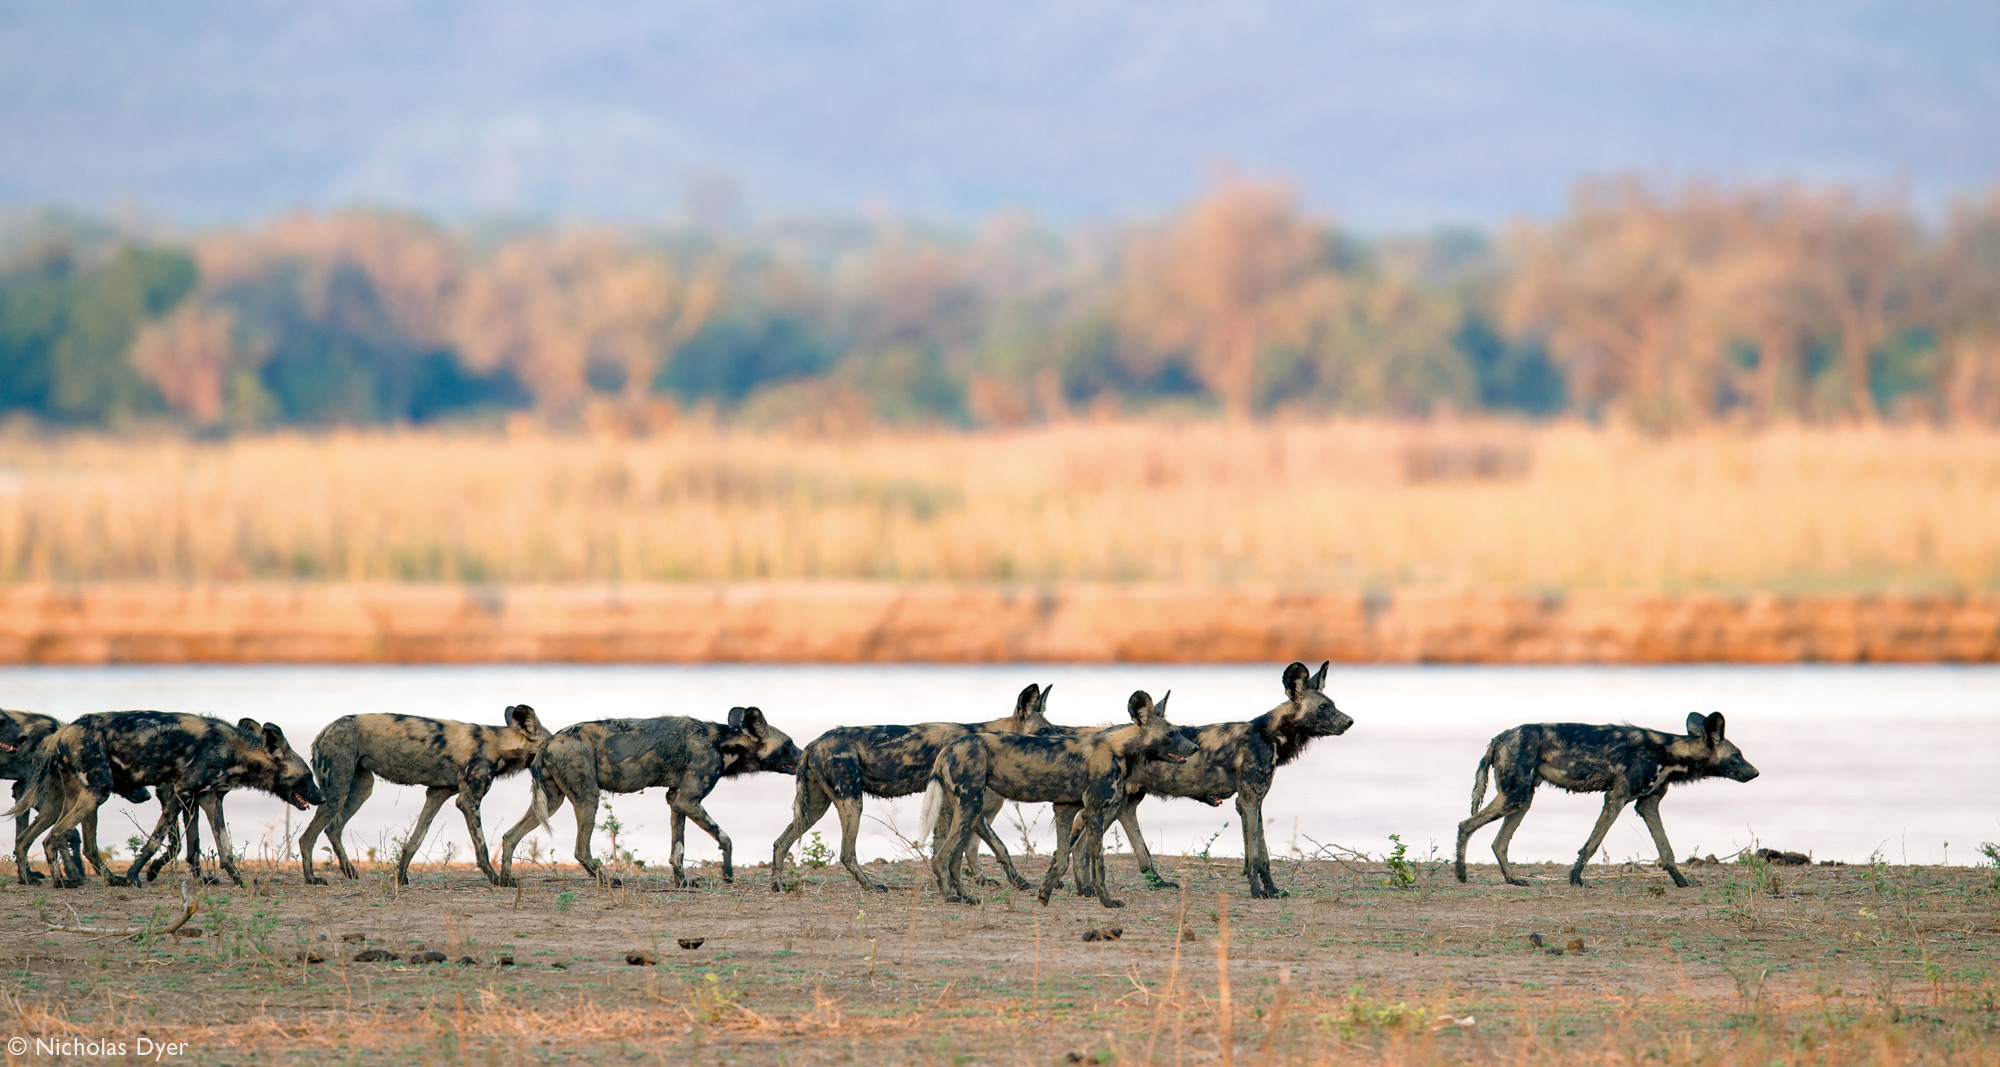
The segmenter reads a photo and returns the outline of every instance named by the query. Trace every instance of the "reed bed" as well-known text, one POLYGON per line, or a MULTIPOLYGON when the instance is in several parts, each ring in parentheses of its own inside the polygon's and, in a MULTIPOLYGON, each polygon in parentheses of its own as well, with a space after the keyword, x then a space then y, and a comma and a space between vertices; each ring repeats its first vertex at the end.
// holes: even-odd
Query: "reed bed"
POLYGON ((0 438, 0 581, 331 581, 578 582, 816 580, 1270 584, 1308 588, 1444 587, 1689 589, 1830 592, 1985 590, 2000 586, 2000 432, 1914 428, 1713 430, 1665 439, 1575 424, 1337 422, 1256 424, 1108 422, 982 433, 907 431, 823 439, 698 424, 640 438, 468 430, 266 435, 221 440, 15 435, 0 438))

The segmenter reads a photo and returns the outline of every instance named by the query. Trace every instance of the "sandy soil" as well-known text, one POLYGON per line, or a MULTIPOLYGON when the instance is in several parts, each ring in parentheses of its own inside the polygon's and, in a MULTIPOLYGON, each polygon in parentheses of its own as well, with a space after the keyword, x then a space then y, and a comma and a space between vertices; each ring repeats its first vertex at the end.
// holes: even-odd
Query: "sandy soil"
POLYGON ((981 907, 942 906, 911 862, 871 867, 896 890, 864 896, 838 867, 808 868, 795 892, 772 892, 764 868, 677 891, 652 871, 625 871, 623 886, 601 888, 572 869, 529 867, 520 889, 489 888, 469 868, 429 869, 399 890, 377 869, 357 883, 302 887, 295 868, 265 866, 249 888, 207 887, 191 924, 205 935, 140 943, 45 930, 41 918, 113 925, 180 913, 175 888, 0 889, 0 1039, 111 1041, 135 1059, 138 1040, 189 1043, 179 1061, 913 1063, 1219 1062, 1225 1024, 1235 1062, 1468 1061, 1842 1062, 1848 1055, 1975 1063, 2000 1058, 2000 902, 1991 868, 1779 867, 1737 863, 1690 868, 1698 886, 1676 891, 1661 872, 1631 866, 1595 868, 1590 886, 1573 890, 1556 867, 1531 867, 1537 886, 1509 888, 1486 866, 1460 887, 1437 864, 1417 864, 1414 888, 1396 888, 1381 861, 1279 861, 1289 899, 1247 900, 1235 860, 1165 857, 1186 890, 1143 889, 1129 859, 1113 857, 1113 884, 1129 906, 1114 911, 1064 893, 1044 908, 1030 894, 989 887, 981 907), (370 948, 403 956, 436 950, 455 963, 356 962, 370 948), (1229 1011, 1225 1017, 1217 950, 1226 913, 1229 1011), (1083 939, 1111 925, 1123 931, 1114 941, 1083 939))

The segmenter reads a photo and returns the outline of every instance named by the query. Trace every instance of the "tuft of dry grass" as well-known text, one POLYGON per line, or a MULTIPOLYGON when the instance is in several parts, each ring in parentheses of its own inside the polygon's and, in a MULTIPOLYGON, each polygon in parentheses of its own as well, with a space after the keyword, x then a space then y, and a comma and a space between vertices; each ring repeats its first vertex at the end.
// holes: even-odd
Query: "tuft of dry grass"
POLYGON ((0 439, 0 580, 399 580, 476 582, 850 580, 1049 583, 1095 581, 1356 588, 1411 586, 1849 591, 1985 590, 2000 584, 2000 432, 1914 428, 1711 430, 1665 440, 1575 424, 1195 423, 1119 422, 988 433, 893 432, 824 440, 692 424, 644 440, 467 431, 286 434, 221 440, 12 437, 0 439))

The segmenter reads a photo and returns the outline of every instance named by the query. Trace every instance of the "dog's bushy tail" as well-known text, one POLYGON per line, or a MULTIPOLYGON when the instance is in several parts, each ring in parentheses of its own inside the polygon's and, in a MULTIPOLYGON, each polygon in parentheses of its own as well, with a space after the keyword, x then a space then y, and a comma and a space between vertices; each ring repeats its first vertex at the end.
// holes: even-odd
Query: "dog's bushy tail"
POLYGON ((549 835, 552 850, 555 843, 555 835, 550 823, 550 811, 548 807, 544 784, 544 776, 542 763, 539 750, 530 764, 529 769, 531 780, 531 809, 541 829, 549 835))
POLYGON ((1494 757, 1493 747, 1489 746, 1488 750, 1483 755, 1477 766, 1471 797, 1470 813, 1475 814, 1480 810, 1488 784, 1490 770, 1494 757))
POLYGON ((917 838, 920 842, 932 836, 939 819, 945 794, 945 788, 941 780, 934 773, 927 788, 921 813, 917 838))
POLYGON ((14 805, 3 817, 14 818, 29 813, 41 806, 39 798, 53 761, 54 744, 45 742, 39 751, 37 760, 26 775, 20 780, 18 796, 14 805))

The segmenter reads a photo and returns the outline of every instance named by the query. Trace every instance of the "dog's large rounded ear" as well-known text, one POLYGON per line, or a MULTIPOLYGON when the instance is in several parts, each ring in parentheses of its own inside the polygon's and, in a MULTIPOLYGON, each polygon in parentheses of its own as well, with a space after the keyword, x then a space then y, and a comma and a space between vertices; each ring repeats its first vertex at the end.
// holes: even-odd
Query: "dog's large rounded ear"
POLYGON ((1143 724, 1152 712, 1154 706, 1150 695, 1142 690, 1132 692, 1128 700, 1128 714, 1135 723, 1143 724))
POLYGON ((1708 715, 1705 719, 1703 732, 1708 742, 1712 745, 1716 744, 1724 740, 1725 722, 1723 715, 1719 711, 1708 715))
POLYGON ((1310 685, 1310 671, 1303 663, 1294 662, 1284 669, 1282 678, 1285 691, 1290 699, 1297 700, 1303 697, 1310 685))
POLYGON ((1053 683, 1043 686, 1037 699, 1037 708, 1045 713, 1049 696, 1053 689, 1053 683))
POLYGON ((1311 689, 1323 692, 1328 671, 1330 667, 1330 660, 1323 662, 1321 667, 1311 678, 1309 684, 1311 689))
POLYGON ((253 738, 260 736, 263 725, 257 719, 246 717, 239 720, 236 726, 239 731, 253 738))
POLYGON ((729 724, 733 727, 755 735, 760 735, 764 732, 766 724, 763 714, 757 706, 748 707, 732 707, 729 714, 729 724))
POLYGON ((1152 706, 1152 715, 1156 718, 1164 718, 1166 714, 1166 708, 1171 696, 1171 690, 1169 690, 1152 706))
POLYGON ((529 705, 522 704, 507 707, 505 718, 507 722, 515 728, 532 735, 536 732, 537 720, 535 710, 529 705))
POLYGON ((1686 730, 1689 736, 1700 737, 1706 733, 1706 717, 1698 712, 1688 714, 1686 722, 1686 730))
POLYGON ((1025 722, 1034 712, 1038 704, 1040 696, 1040 688, 1031 682, 1017 696, 1016 706, 1011 716, 1018 722, 1025 722))
MULTIPOLYGON (((273 753, 282 753, 289 747, 282 731, 276 724, 264 723, 260 728, 262 739, 267 750, 273 753)), ((254 720, 243 720, 255 727, 254 720)))

